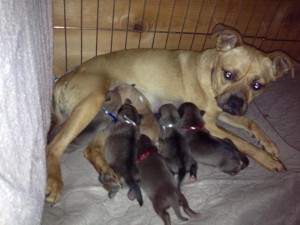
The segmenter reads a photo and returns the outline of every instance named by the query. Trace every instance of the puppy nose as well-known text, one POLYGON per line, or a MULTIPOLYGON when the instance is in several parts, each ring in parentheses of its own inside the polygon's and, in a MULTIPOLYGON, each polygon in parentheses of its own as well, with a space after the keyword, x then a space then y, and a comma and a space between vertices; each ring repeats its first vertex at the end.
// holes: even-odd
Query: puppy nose
POLYGON ((241 109, 243 107, 244 101, 243 99, 234 95, 231 95, 228 101, 228 105, 232 108, 230 109, 241 109))

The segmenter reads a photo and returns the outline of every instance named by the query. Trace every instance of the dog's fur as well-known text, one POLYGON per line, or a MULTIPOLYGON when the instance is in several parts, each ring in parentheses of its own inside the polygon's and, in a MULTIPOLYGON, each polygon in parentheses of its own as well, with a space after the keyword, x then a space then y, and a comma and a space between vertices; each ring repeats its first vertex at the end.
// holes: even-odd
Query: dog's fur
POLYGON ((73 140, 68 148, 76 149, 80 148, 85 147, 93 140, 97 139, 100 133, 101 132, 108 128, 114 121, 116 117, 118 111, 122 104, 122 99, 120 95, 117 91, 110 90, 107 94, 106 99, 100 111, 88 125, 77 137, 73 140))
POLYGON ((204 118, 207 127, 211 134, 220 138, 230 138, 239 149, 267 169, 279 171, 283 170, 284 166, 279 159, 279 152, 276 146, 268 136, 252 121, 242 116, 251 101, 271 82, 291 71, 293 75, 293 67, 291 59, 281 52, 266 54, 244 43, 238 32, 222 25, 218 25, 214 28, 212 36, 217 38, 216 48, 198 52, 180 50, 172 51, 168 50, 140 49, 120 51, 98 56, 89 60, 73 71, 60 78, 54 88, 52 116, 56 127, 64 122, 63 127, 47 147, 47 169, 48 173, 46 194, 48 202, 53 203, 58 200, 63 187, 60 166, 60 157, 70 142, 90 123, 104 103, 107 90, 122 83, 136 84, 147 98, 152 106, 156 105, 154 101, 177 103, 178 105, 186 101, 195 103, 198 107, 206 111, 204 118), (218 119, 232 126, 246 130, 259 141, 264 151, 216 125, 218 119))
MULTIPOLYGON (((138 171, 135 165, 136 155, 136 143, 140 135, 138 127, 140 123, 140 116, 137 111, 132 105, 126 103, 121 106, 118 112, 118 121, 114 123, 104 131, 107 133, 107 136, 104 147, 104 157, 107 162, 110 166, 120 177, 124 179, 125 183, 130 189, 129 193, 133 192, 137 200, 141 206, 143 202, 141 191, 139 186, 138 171)), ((103 186, 109 193, 109 197, 112 198, 116 194, 119 189, 119 187, 109 174, 100 174, 99 179, 103 184, 103 186)))
POLYGON ((227 173, 234 175, 238 173, 241 170, 248 166, 249 162, 248 158, 244 154, 239 151, 231 140, 226 138, 222 139, 215 137, 211 136, 209 132, 205 129, 204 124, 205 124, 202 118, 202 112, 192 103, 186 102, 181 105, 178 110, 182 122, 182 126, 186 131, 184 135, 189 145, 192 154, 198 163, 200 163, 219 168, 222 172, 227 173))
POLYGON ((161 126, 162 134, 162 142, 160 145, 160 153, 163 157, 167 165, 171 172, 178 175, 178 189, 180 189, 181 184, 187 172, 191 173, 190 174, 190 181, 195 181, 197 176, 197 163, 193 157, 188 143, 183 134, 184 132, 179 114, 176 108, 173 104, 164 104, 159 108, 158 119, 161 126))
POLYGON ((151 109, 151 105, 147 99, 140 91, 135 88, 135 85, 123 84, 119 84, 115 89, 121 96, 123 103, 126 99, 130 99, 131 103, 137 110, 142 116, 142 118, 140 126, 139 126, 141 135, 142 134, 144 134, 151 138, 152 141, 158 146, 161 136, 159 124, 154 115, 151 109))
POLYGON ((171 223, 170 216, 166 210, 171 206, 179 219, 184 221, 188 218, 183 217, 180 211, 180 206, 182 206, 185 212, 191 217, 196 217, 200 216, 190 208, 188 203, 184 195, 177 189, 174 178, 166 165, 161 158, 157 152, 158 151, 155 145, 151 142, 150 138, 145 135, 141 135, 139 140, 137 143, 137 152, 138 158, 137 163, 137 167, 139 171, 142 187, 145 192, 151 201, 154 209, 158 216, 160 216, 164 222, 165 225, 170 225, 171 223))

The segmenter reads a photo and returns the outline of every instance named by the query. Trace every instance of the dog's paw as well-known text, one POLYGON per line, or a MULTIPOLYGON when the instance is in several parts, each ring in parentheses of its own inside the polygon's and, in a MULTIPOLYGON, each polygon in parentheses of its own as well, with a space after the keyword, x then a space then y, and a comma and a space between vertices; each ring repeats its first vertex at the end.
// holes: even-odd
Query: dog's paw
POLYGON ((278 160, 280 156, 279 155, 279 150, 275 144, 271 142, 261 142, 263 150, 270 154, 274 159, 278 160))
POLYGON ((261 151, 261 157, 258 158, 261 159, 257 162, 259 163, 264 167, 269 170, 280 172, 281 171, 286 171, 286 168, 284 164, 277 158, 272 157, 270 154, 265 152, 261 151))
POLYGON ((115 170, 110 169, 105 173, 109 174, 116 184, 120 187, 122 187, 122 183, 120 177, 113 171, 115 170))
POLYGON ((52 177, 48 177, 47 181, 46 192, 46 201, 51 204, 53 204, 57 202, 60 197, 62 190, 63 186, 63 182, 59 179, 56 179, 52 177))

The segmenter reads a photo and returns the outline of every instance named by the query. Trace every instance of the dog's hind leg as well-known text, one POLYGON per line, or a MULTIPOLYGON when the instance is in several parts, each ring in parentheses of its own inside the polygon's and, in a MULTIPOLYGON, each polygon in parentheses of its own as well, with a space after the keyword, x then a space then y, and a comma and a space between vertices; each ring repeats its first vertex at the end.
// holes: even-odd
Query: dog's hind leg
POLYGON ((165 225, 171 225, 171 221, 169 213, 165 210, 167 209, 163 207, 164 203, 163 201, 166 199, 156 199, 156 201, 153 201, 153 206, 154 210, 159 217, 163 220, 164 224, 165 225))
POLYGON ((200 213, 198 213, 191 209, 188 203, 188 202, 183 194, 180 191, 179 196, 179 200, 180 204, 183 208, 186 214, 190 216, 191 217, 195 218, 200 217, 200 213))
POLYGON ((104 173, 109 175, 113 178, 117 185, 122 186, 122 185, 121 181, 119 177, 115 172, 107 163, 104 157, 103 152, 103 148, 105 141, 105 136, 102 132, 96 140, 90 143, 86 149, 84 150, 84 154, 85 158, 89 160, 90 162, 94 167, 98 173, 104 173))
POLYGON ((68 145, 89 123, 96 115, 100 109, 102 105, 105 100, 105 94, 101 94, 100 92, 96 92, 89 95, 81 101, 75 106, 66 120, 63 125, 62 128, 47 147, 47 168, 48 174, 46 192, 46 201, 52 204, 56 202, 59 198, 62 190, 63 185, 61 172, 60 165, 60 160, 61 156, 68 145))

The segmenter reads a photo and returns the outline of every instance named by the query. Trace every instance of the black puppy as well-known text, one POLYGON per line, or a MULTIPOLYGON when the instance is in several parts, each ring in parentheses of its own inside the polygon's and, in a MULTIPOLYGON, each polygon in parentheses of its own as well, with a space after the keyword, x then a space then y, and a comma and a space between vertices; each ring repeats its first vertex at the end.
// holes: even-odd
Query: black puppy
MULTIPOLYGON (((126 103, 121 106, 118 112, 118 120, 106 129, 105 132, 107 136, 104 147, 104 155, 105 159, 110 166, 119 176, 125 180, 125 182, 130 189, 127 196, 131 199, 135 197, 141 206, 143 204, 143 200, 141 192, 139 185, 139 178, 138 171, 135 164, 136 156, 136 142, 138 139, 140 134, 138 126, 140 123, 140 116, 137 111, 132 105, 126 103)), ((109 191, 109 197, 112 198, 117 192, 120 188, 108 174, 100 174, 99 179, 103 184, 104 188, 109 191)))
POLYGON ((188 142, 193 156, 199 164, 200 163, 219 168, 222 172, 227 173, 234 175, 238 173, 241 170, 248 166, 249 162, 248 158, 243 154, 239 151, 232 141, 228 139, 222 139, 215 137, 211 136, 209 132, 205 129, 204 124, 202 117, 204 112, 199 110, 195 104, 187 102, 181 105, 178 110, 182 122, 182 126, 186 131, 184 135, 188 142))
POLYGON ((172 104, 163 104, 159 109, 158 120, 161 126, 162 137, 162 141, 160 144, 160 153, 163 157, 167 165, 171 172, 178 175, 178 189, 180 189, 180 186, 187 172, 191 173, 190 174, 190 181, 196 181, 197 163, 191 154, 191 152, 187 141, 183 135, 184 130, 182 128, 181 120, 176 107, 172 104))
POLYGON ((162 159, 162 156, 157 153, 158 149, 152 142, 148 136, 142 134, 137 144, 137 155, 138 157, 136 163, 140 174, 141 184, 143 189, 151 201, 154 209, 158 216, 160 216, 164 222, 165 225, 171 225, 170 216, 166 210, 171 207, 172 207, 175 213, 180 220, 185 221, 188 219, 183 217, 180 211, 180 206, 182 206, 186 214, 192 217, 198 218, 200 214, 194 211, 190 208, 188 203, 184 195, 177 189, 174 178, 165 163, 162 159))

